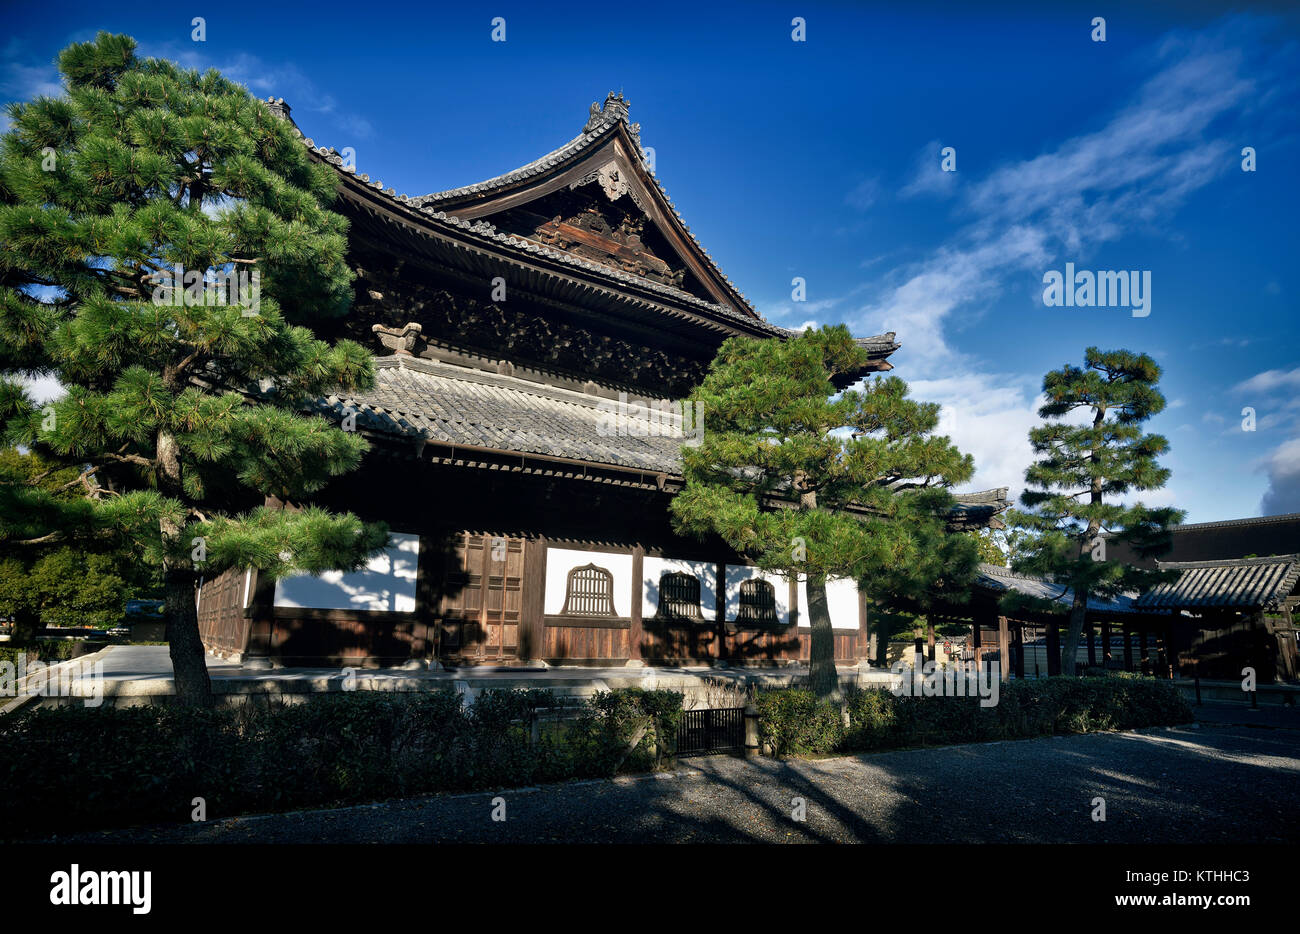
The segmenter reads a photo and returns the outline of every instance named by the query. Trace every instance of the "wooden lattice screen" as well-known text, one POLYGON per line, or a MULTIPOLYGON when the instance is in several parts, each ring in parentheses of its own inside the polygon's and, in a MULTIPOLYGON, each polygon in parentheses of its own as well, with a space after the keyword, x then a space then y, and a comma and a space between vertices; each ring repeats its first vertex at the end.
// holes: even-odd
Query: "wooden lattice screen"
POLYGON ((740 582, 739 606, 736 621, 740 623, 775 624, 779 622, 776 609, 775 591, 772 584, 763 580, 751 579, 740 582))
POLYGON ((662 574, 659 583, 659 595, 657 617, 680 619, 701 619, 700 598, 701 591, 699 578, 694 575, 681 572, 669 572, 662 574))
POLYGON ((571 569, 568 575, 565 604, 562 613, 565 615, 614 617, 615 613, 613 603, 613 577, 610 571, 592 564, 571 569))

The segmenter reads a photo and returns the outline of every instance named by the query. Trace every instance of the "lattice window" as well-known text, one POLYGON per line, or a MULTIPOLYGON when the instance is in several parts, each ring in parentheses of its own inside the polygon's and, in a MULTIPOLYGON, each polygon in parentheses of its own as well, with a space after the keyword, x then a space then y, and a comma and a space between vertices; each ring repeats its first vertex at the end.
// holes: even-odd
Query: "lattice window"
POLYGON ((771 583, 760 579, 748 579, 740 583, 739 605, 736 622, 751 624, 775 624, 779 623, 776 607, 775 589, 771 583))
POLYGON ((656 616, 663 618, 700 620, 702 616, 700 605, 701 588, 699 579, 696 575, 680 572, 667 572, 662 574, 659 583, 659 600, 656 616))
POLYGON ((613 601, 613 577, 610 571, 592 564, 588 564, 573 569, 568 573, 565 602, 562 615, 611 617, 615 616, 613 601))

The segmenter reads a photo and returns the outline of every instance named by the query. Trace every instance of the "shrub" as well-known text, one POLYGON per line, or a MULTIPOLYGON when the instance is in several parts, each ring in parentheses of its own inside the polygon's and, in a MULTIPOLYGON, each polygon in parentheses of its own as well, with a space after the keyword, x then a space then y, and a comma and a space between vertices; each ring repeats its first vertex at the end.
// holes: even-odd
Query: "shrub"
POLYGON ((657 768, 666 756, 671 759, 675 756, 677 731, 680 725, 684 695, 676 691, 627 688, 608 691, 597 691, 591 697, 588 711, 575 725, 573 733, 580 771, 586 774, 613 775, 624 766, 633 771, 657 768), (633 739, 644 726, 644 732, 634 745, 633 739))
POLYGON ((761 692, 756 698, 762 741, 781 757, 1023 738, 1060 734, 1149 727, 1189 722, 1193 717, 1190 706, 1173 684, 1149 678, 1122 678, 1112 676, 1015 681, 1001 683, 998 704, 982 708, 977 697, 898 697, 888 690, 848 688, 842 705, 850 724, 843 728, 841 707, 817 700, 805 689, 785 689, 761 692))
POLYGON ((819 701, 810 689, 790 688, 757 692, 754 703, 759 713, 760 742, 770 748, 775 756, 802 756, 829 753, 839 748, 844 738, 843 716, 838 705, 828 701, 819 701))
POLYGON ((6 753, 0 763, 0 837, 153 821, 188 821, 194 797, 204 797, 209 817, 376 800, 392 796, 500 788, 581 777, 610 776, 617 770, 654 768, 673 748, 682 705, 681 693, 631 689, 598 693, 574 720, 533 732, 534 717, 558 703, 549 690, 488 690, 466 708, 457 692, 441 691, 408 695, 360 692, 314 696, 304 703, 190 709, 177 706, 36 708, 0 719, 0 741, 6 753), (632 735, 644 723, 647 731, 629 754, 632 735))

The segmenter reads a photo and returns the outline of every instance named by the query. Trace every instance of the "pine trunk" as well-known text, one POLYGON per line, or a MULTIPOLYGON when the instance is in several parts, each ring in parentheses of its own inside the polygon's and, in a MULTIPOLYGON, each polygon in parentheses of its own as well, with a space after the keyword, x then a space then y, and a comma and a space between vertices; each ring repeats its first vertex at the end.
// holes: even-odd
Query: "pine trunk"
POLYGON ((173 671, 175 695, 179 703, 186 706, 206 706, 212 702, 211 686, 198 624, 194 572, 186 568, 170 568, 165 571, 165 604, 166 634, 173 671))
POLYGON ((835 661, 833 628, 829 611, 825 577, 808 577, 806 588, 811 631, 809 667, 810 688, 819 699, 839 699, 839 684, 835 661))
POLYGON ((1076 587, 1070 617, 1066 640, 1062 650, 1061 669, 1063 675, 1074 676, 1077 672, 1077 651, 1081 636, 1086 614, 1087 593, 1076 587))
MULTIPOLYGON (((197 576, 193 568, 169 558, 164 561, 165 615, 166 634, 172 666, 175 695, 179 703, 186 706, 206 706, 212 703, 211 686, 198 624, 195 587, 197 576)), ((160 466, 159 487, 165 493, 179 499, 182 493, 181 468, 176 440, 167 431, 159 431, 157 443, 158 458, 160 466)), ((182 527, 165 518, 160 526, 164 542, 175 549, 181 537, 182 527)))
POLYGON ((37 640, 42 627, 39 611, 29 607, 23 607, 16 610, 13 615, 13 628, 11 638, 12 645, 25 646, 33 644, 37 640))

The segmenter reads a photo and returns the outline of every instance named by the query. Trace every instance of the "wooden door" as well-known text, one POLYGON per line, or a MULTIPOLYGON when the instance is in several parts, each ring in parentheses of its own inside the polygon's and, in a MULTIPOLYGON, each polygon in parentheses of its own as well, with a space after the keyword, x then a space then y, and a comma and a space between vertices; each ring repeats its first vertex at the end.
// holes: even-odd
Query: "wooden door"
POLYGON ((462 534, 457 543, 442 602, 442 656, 470 663, 501 662, 515 659, 518 654, 522 591, 524 539, 475 534, 462 534))

